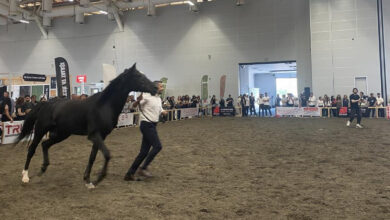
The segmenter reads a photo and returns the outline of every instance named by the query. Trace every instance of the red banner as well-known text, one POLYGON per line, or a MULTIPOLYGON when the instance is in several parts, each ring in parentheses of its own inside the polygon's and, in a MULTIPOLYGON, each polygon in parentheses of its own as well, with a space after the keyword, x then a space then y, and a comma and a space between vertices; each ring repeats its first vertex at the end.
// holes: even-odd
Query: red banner
POLYGON ((86 77, 87 79, 86 75, 77 75, 76 80, 77 83, 86 83, 86 77))
POLYGON ((348 112, 348 108, 346 107, 341 107, 339 113, 340 116, 347 116, 348 112))

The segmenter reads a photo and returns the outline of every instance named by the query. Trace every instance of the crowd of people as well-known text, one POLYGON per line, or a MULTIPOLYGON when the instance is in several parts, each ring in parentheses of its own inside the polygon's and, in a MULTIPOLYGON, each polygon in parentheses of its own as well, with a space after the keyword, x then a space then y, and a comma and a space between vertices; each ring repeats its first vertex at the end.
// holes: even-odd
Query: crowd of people
MULTIPOLYGON (((29 96, 31 95, 25 95, 24 97, 20 97, 15 100, 11 99, 10 96, 9 92, 4 92, 3 97, 0 101, 1 102, 0 107, 1 120, 2 122, 11 121, 11 122, 16 121, 20 121, 25 119, 25 115, 38 103, 35 95, 29 96)), ((42 102, 47 101, 45 97, 44 96, 40 98, 39 102, 42 102)))

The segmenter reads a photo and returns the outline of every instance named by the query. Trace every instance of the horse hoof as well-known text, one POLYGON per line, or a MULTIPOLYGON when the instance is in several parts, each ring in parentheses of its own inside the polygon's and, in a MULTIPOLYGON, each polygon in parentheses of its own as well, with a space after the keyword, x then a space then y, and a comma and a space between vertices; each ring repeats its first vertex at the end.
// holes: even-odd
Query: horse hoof
POLYGON ((22 182, 24 183, 28 183, 30 179, 29 179, 28 175, 28 171, 24 170, 22 172, 22 182))
POLYGON ((89 189, 93 189, 97 187, 91 182, 92 183, 85 184, 85 186, 89 189))

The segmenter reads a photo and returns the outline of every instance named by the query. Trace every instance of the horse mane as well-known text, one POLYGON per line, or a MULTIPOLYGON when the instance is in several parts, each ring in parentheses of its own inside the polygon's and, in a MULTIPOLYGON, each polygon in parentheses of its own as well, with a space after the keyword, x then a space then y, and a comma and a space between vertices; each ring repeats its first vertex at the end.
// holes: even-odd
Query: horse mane
POLYGON ((128 69, 125 69, 123 73, 122 73, 110 82, 110 83, 101 93, 100 99, 99 100, 100 102, 104 102, 109 99, 109 97, 113 94, 115 94, 123 90, 122 85, 123 87, 123 82, 128 74, 129 73, 133 71, 134 71, 135 65, 134 66, 128 69))

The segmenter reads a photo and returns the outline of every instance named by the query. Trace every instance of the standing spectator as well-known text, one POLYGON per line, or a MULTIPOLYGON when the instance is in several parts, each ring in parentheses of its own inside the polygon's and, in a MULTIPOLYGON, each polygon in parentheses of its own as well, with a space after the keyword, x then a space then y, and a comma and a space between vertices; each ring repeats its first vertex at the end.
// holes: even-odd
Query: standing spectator
POLYGON ((275 107, 280 107, 281 105, 281 99, 278 93, 277 96, 275 100, 275 107))
POLYGON ((219 103, 220 107, 221 108, 225 108, 225 101, 223 97, 222 96, 219 103))
POLYGON ((281 101, 282 103, 282 107, 286 107, 287 105, 288 98, 287 98, 285 94, 283 94, 282 97, 281 101))
POLYGON ((317 105, 320 109, 321 107, 321 116, 325 116, 327 111, 326 110, 324 107, 324 102, 322 97, 320 95, 317 102, 317 105))
MULTIPOLYGON (((31 98, 31 102, 33 105, 33 106, 37 105, 36 96, 37 95, 32 95, 31 98)), ((82 94, 82 96, 83 96, 83 95, 82 94)))
POLYGON ((350 102, 351 110, 350 119, 348 120, 346 125, 349 127, 355 117, 355 113, 357 116, 357 121, 356 128, 364 128, 360 125, 361 121, 361 112, 359 103, 363 101, 363 97, 362 99, 358 94, 358 89, 356 88, 353 89, 353 94, 350 95, 350 102))
POLYGON ((177 115, 177 119, 180 120, 181 118, 181 110, 180 110, 182 107, 182 97, 180 96, 178 96, 177 101, 175 107, 177 110, 176 109, 177 115))
POLYGON ((210 103, 212 107, 212 115, 214 115, 214 111, 217 105, 217 101, 215 95, 213 95, 210 101, 210 103))
POLYGON ((343 101, 343 105, 341 106, 345 107, 349 107, 349 100, 347 95, 344 95, 343 98, 342 103, 343 101))
POLYGON ((288 108, 289 107, 294 107, 295 102, 294 99, 293 95, 290 93, 288 93, 287 104, 286 102, 288 108))
POLYGON ((256 115, 258 114, 256 114, 255 103, 255 98, 252 92, 250 98, 249 96, 250 109, 250 113, 251 117, 253 112, 255 116, 256 115))
POLYGON ((368 115, 370 116, 370 114, 373 119, 375 116, 375 108, 374 108, 376 105, 377 100, 376 99, 374 95, 374 93, 370 93, 370 97, 367 99, 369 107, 372 107, 368 109, 369 111, 368 115))
POLYGON ((324 116, 326 116, 327 117, 329 112, 328 109, 330 106, 331 108, 331 102, 328 96, 325 94, 323 99, 324 105, 323 117, 324 116))
MULTIPOLYGON (((376 106, 379 107, 383 107, 384 100, 382 99, 384 98, 382 98, 380 93, 377 93, 377 96, 376 101, 377 99, 376 106)), ((384 117, 384 110, 383 108, 379 108, 378 111, 378 116, 380 117, 384 117)))
POLYGON ((229 108, 233 108, 234 106, 234 101, 230 94, 229 93, 229 97, 226 99, 227 107, 229 108))
POLYGON ((334 96, 331 96, 331 105, 332 109, 333 117, 337 117, 338 116, 337 111, 337 107, 336 109, 337 103, 337 102, 334 96))
POLYGON ((309 107, 316 107, 317 102, 316 98, 313 94, 311 91, 310 96, 308 100, 308 103, 309 107))
POLYGON ((339 117, 340 110, 342 106, 343 103, 342 102, 341 95, 337 95, 336 100, 336 116, 339 117))
POLYGON ((262 116, 264 116, 264 110, 263 95, 261 94, 259 94, 259 98, 257 99, 257 103, 259 106, 259 117, 262 116))
POLYGON ((25 95, 24 109, 26 113, 29 113, 32 109, 34 106, 31 101, 31 99, 29 95, 25 95))
POLYGON ((266 91, 263 98, 264 109, 265 111, 265 115, 268 116, 267 111, 268 111, 270 116, 272 116, 270 103, 270 99, 266 91))
POLYGON ((26 113, 25 112, 24 98, 23 97, 19 97, 16 102, 15 109, 16 109, 16 113, 14 114, 16 114, 15 121, 24 120, 25 118, 26 113))
POLYGON ((300 95, 300 99, 301 107, 307 107, 307 100, 305 95, 303 94, 305 93, 301 93, 300 95))
POLYGON ((250 101, 248 95, 245 94, 245 111, 247 113, 245 113, 247 117, 249 115, 249 111, 250 101))
POLYGON ((363 117, 369 117, 368 104, 367 99, 368 97, 363 94, 365 93, 361 92, 360 93, 360 98, 361 96, 360 100, 362 101, 359 102, 360 106, 360 110, 363 117))
POLYGON ((5 97, 4 95, 3 101, 0 106, 0 113, 2 116, 1 115, 1 120, 2 122, 11 121, 11 123, 13 122, 12 113, 10 111, 12 106, 11 101, 12 100, 8 97, 5 97))

